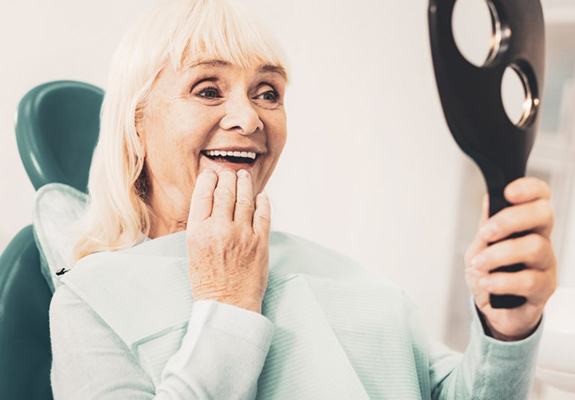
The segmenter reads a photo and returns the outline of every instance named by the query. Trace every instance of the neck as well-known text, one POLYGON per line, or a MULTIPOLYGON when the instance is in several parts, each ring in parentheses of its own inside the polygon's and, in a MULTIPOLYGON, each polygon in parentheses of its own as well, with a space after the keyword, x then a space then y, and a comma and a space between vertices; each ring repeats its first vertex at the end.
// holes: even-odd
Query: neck
POLYGON ((173 233, 182 231, 186 229, 186 222, 180 221, 170 221, 152 216, 150 223, 151 223, 151 226, 149 234, 149 238, 153 239, 167 235, 173 233))
POLYGON ((157 192, 151 192, 148 203, 151 210, 150 217, 150 228, 149 237, 152 239, 173 233, 185 230, 187 225, 188 213, 188 209, 182 205, 186 203, 185 201, 179 201, 181 196, 167 196, 165 192, 161 195, 157 192))

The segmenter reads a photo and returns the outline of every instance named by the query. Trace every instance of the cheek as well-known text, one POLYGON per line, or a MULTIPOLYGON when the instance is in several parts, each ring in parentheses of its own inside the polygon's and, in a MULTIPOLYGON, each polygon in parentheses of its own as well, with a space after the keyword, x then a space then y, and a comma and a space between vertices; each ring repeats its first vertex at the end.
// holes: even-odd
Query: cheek
POLYGON ((154 147, 152 151, 160 153, 172 163, 183 162, 182 158, 190 159, 190 157, 197 158, 200 151, 209 131, 205 122, 205 118, 195 116, 193 112, 181 112, 166 114, 160 129, 156 130, 155 134, 154 147))
POLYGON ((287 128, 285 114, 282 114, 269 121, 269 129, 268 146, 273 149, 277 157, 281 152, 286 142, 287 138, 287 128))
POLYGON ((196 137, 189 131, 194 128, 176 115, 166 113, 160 121, 157 117, 155 123, 149 125, 146 134, 146 162, 152 173, 162 180, 169 181, 175 181, 186 176, 188 174, 181 174, 183 169, 194 169, 197 163, 196 150, 196 137))

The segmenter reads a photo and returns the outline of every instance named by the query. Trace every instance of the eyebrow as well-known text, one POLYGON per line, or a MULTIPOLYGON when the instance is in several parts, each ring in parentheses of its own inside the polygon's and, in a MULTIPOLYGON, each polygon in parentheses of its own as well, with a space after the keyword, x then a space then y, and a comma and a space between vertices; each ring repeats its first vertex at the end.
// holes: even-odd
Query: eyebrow
MULTIPOLYGON (((216 59, 212 59, 210 60, 204 60, 198 61, 189 65, 188 68, 193 68, 204 65, 207 65, 211 67, 227 67, 233 65, 227 61, 216 59)), ((262 73, 270 72, 272 73, 276 73, 280 75, 287 81, 287 72, 283 67, 269 64, 264 64, 258 68, 257 72, 262 73)))

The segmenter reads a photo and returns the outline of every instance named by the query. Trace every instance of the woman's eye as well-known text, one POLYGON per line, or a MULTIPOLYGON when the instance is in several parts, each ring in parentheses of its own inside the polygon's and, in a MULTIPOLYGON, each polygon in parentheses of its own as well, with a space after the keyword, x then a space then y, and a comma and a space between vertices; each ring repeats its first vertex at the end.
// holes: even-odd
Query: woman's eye
POLYGON ((218 89, 214 87, 208 87, 198 92, 198 96, 201 97, 212 99, 220 98, 218 89))
POLYGON ((257 97, 263 96, 268 96, 263 98, 265 100, 273 102, 277 102, 279 99, 279 93, 275 90, 272 90, 261 93, 257 97))
MULTIPOLYGON (((207 87, 197 92, 196 96, 208 99, 218 99, 222 97, 219 90, 215 87, 207 87)), ((264 100, 268 102, 277 103, 279 100, 280 94, 274 89, 267 91, 262 93, 256 96, 256 97, 264 100)))

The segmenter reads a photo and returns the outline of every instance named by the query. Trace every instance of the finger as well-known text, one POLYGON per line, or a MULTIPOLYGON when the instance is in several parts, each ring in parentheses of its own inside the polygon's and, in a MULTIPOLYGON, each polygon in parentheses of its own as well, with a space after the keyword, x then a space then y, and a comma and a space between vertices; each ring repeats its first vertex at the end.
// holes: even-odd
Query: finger
POLYGON ((528 267, 540 270, 544 270, 554 266, 554 255, 550 241, 540 235, 534 234, 529 234, 520 238, 509 239, 493 244, 485 249, 471 260, 471 267, 483 271, 490 271, 498 267, 522 263, 528 267))
POLYGON ((271 208, 268 196, 265 192, 260 192, 256 197, 256 208, 254 213, 253 224, 254 231, 258 236, 262 237, 267 238, 269 232, 271 220, 271 208))
POLYGON ((465 279, 468 287, 477 305, 480 309, 488 304, 490 300, 489 293, 485 288, 479 285, 479 281, 484 277, 489 276, 488 272, 478 270, 471 268, 466 268, 465 273, 465 279))
POLYGON ((514 233, 528 231, 540 234, 545 237, 549 238, 554 224, 554 214, 548 199, 539 199, 530 202, 505 208, 492 217, 480 230, 480 235, 487 241, 491 243, 507 237, 514 233))
POLYGON ((242 169, 237 172, 237 192, 234 216, 234 220, 241 224, 245 224, 251 227, 253 219, 255 206, 254 201, 253 188, 251 174, 247 171, 242 169))
MULTIPOLYGON (((480 252, 487 247, 488 243, 482 239, 481 235, 477 234, 467 249, 464 256, 465 265, 470 267, 470 262, 472 258, 480 252)), ((479 224, 480 228, 485 223, 488 217, 489 197, 485 194, 482 200, 482 209, 479 224)))
POLYGON ((236 198, 236 173, 230 169, 226 169, 218 172, 219 176, 217 184, 214 193, 214 201, 212 213, 212 217, 221 220, 232 221, 233 217, 236 198))
POLYGON ((474 299, 475 303, 480 310, 485 310, 486 307, 490 307, 490 295, 488 291, 482 288, 481 289, 478 295, 474 295, 474 299))
POLYGON ((482 200, 482 209, 480 221, 480 226, 483 226, 487 221, 489 217, 489 198, 488 194, 484 194, 482 200))
POLYGON ((482 278, 487 276, 488 272, 481 271, 473 268, 465 268, 465 277, 466 283, 470 291, 473 295, 475 297, 479 296, 484 289, 478 285, 478 281, 482 278))
POLYGON ((479 285, 491 294, 500 295, 506 294, 517 295, 527 297, 533 303, 544 301, 550 296, 554 289, 554 285, 552 281, 552 277, 550 273, 529 269, 517 272, 509 273, 501 272, 491 274, 479 280, 479 285))
POLYGON ((505 198, 510 202, 514 204, 532 201, 538 199, 550 199, 551 193, 550 189, 547 183, 537 178, 531 177, 524 177, 516 180, 507 185, 504 191, 505 198))
POLYGON ((487 248, 488 244, 486 241, 484 241, 480 235, 476 235, 475 237, 467 249, 464 256, 464 261, 466 266, 469 267, 471 264, 471 260, 477 255, 487 248))
POLYGON ((191 198, 190 210, 188 217, 188 226, 191 226, 193 223, 202 221, 209 217, 212 211, 213 199, 213 193, 218 180, 217 174, 211 170, 205 170, 199 174, 195 184, 191 198))

